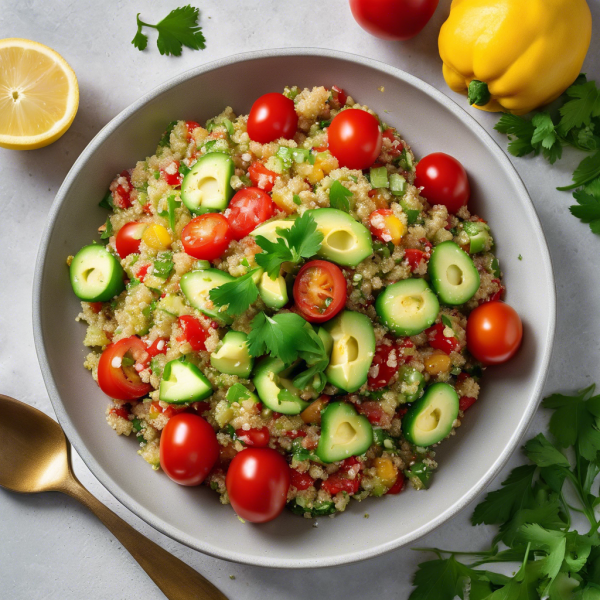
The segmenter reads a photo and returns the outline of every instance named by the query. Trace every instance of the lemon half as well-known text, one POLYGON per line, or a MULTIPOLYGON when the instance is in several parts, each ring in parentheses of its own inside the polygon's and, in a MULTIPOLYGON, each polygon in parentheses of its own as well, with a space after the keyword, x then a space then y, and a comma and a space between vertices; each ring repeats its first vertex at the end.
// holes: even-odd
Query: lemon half
POLYGON ((25 150, 43 147, 55 141, 68 130, 77 112, 79 101, 79 89, 75 73, 64 59, 52 49, 42 44, 29 40, 14 38, 0 39, 0 147, 25 150))

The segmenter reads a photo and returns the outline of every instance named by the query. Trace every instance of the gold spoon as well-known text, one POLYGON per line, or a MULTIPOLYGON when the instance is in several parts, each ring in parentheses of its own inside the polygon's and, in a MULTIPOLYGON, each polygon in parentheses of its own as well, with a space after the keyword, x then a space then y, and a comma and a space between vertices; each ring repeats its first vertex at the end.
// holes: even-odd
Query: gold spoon
POLYGON ((16 492, 27 493, 54 491, 65 493, 79 501, 96 515, 137 561, 169 600, 227 600, 226 596, 211 583, 189 566, 139 533, 88 492, 73 474, 70 457, 70 446, 59 424, 37 409, 7 396, 0 396, 0 486, 16 492))

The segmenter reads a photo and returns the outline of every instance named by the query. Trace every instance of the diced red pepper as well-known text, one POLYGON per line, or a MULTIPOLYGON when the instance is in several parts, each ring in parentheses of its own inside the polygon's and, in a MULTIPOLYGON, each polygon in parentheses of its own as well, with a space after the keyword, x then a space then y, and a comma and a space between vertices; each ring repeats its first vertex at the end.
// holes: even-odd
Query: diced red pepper
POLYGON ((207 332, 198 319, 189 315, 185 315, 178 318, 179 324, 183 331, 182 335, 176 338, 180 342, 187 341, 191 346, 193 351, 206 351, 205 342, 208 336, 207 332))
POLYGON ((306 490, 314 484, 314 479, 307 473, 301 473, 295 469, 290 469, 290 482, 292 486, 299 490, 306 490))
POLYGON ((425 332, 428 336, 430 346, 435 349, 441 350, 447 354, 460 349, 460 344, 457 338, 453 336, 451 337, 447 337, 443 334, 446 327, 443 323, 438 323, 425 330, 425 332))
POLYGON ((295 439, 299 437, 306 437, 307 435, 308 434, 304 431, 296 430, 291 430, 283 433, 283 435, 292 439, 295 439))
POLYGON ((254 428, 249 430, 237 429, 235 433, 237 437, 246 445, 254 447, 265 447, 268 445, 270 438, 270 434, 268 429, 266 426, 259 429, 254 428))
POLYGON ((255 186, 267 192, 272 190, 276 180, 279 175, 271 170, 267 169, 264 165, 259 162, 253 162, 248 169, 248 175, 254 186, 255 186))
POLYGON ((151 405, 150 412, 156 413, 160 414, 160 413, 164 414, 167 418, 171 418, 175 415, 185 411, 189 408, 186 406, 180 406, 170 405, 165 408, 161 407, 160 402, 152 402, 151 405))
POLYGON ((164 169, 162 167, 160 170, 162 177, 167 184, 174 187, 179 187, 183 179, 183 175, 179 171, 180 161, 173 161, 169 166, 164 169), (172 173, 169 171, 174 171, 172 173))
POLYGON ((399 353, 395 345, 388 345, 384 343, 379 343, 376 348, 371 368, 375 371, 374 367, 378 367, 378 371, 376 376, 369 375, 368 380, 368 385, 371 390, 377 390, 388 386, 390 381, 398 370, 398 362, 397 357, 399 353), (393 351, 396 355, 396 359, 391 361, 394 365, 389 367, 390 355, 393 351))
POLYGON ((393 129, 389 128, 382 133, 383 138, 386 138, 392 142, 392 147, 386 151, 393 157, 397 157, 403 152, 404 147, 401 141, 395 134, 393 129), (395 145, 394 142, 399 142, 395 145))
POLYGON ((413 272, 417 269, 422 261, 428 261, 431 256, 427 253, 418 249, 405 249, 405 257, 410 267, 413 272))
POLYGON ((191 139, 193 136, 193 132, 195 129, 200 127, 200 124, 194 121, 186 121, 187 135, 188 139, 191 139))
POLYGON ((403 490, 405 479, 403 472, 399 472, 398 476, 395 483, 393 485, 386 493, 388 495, 394 495, 398 494, 403 490))
POLYGON ((347 93, 343 89, 338 87, 334 85, 332 88, 332 92, 333 100, 341 106, 345 105, 348 97, 347 93))
POLYGON ((128 420, 129 412, 126 408, 122 407, 114 407, 109 410, 109 414, 114 414, 124 419, 128 420))
POLYGON ((151 265, 150 264, 146 264, 141 267, 137 273, 137 279, 138 279, 142 282, 144 282, 146 276, 151 265))
POLYGON ((131 196, 134 189, 131 180, 131 176, 128 170, 123 170, 115 180, 114 179, 110 186, 110 191, 112 192, 113 202, 116 207, 123 209, 129 208, 132 204, 131 196))
POLYGON ((464 412, 470 408, 476 401, 477 399, 472 397, 464 396, 462 396, 459 401, 459 409, 464 412))
POLYGON ((391 423, 391 416, 383 410, 380 403, 376 401, 367 401, 357 406, 358 412, 366 416, 370 423, 374 425, 379 425, 387 429, 391 423))
POLYGON ((91 310, 95 313, 97 314, 97 313, 101 312, 101 311, 103 307, 103 303, 101 302, 91 302, 90 305, 91 310))

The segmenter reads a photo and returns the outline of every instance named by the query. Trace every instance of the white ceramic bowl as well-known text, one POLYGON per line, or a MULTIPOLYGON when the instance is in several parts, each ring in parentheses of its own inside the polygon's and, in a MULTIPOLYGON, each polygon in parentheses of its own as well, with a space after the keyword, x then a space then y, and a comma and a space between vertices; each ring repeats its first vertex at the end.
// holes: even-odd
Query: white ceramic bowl
POLYGON ((89 144, 68 174, 53 204, 37 258, 33 310, 36 347, 47 389, 59 420, 72 444, 104 486, 131 510, 160 531, 193 548, 221 558, 256 565, 293 568, 336 565, 371 557, 412 541, 435 528, 468 504, 494 477, 516 447, 536 409, 549 362, 555 323, 555 290, 549 254, 539 222, 525 188, 506 156, 477 122, 444 95, 409 74, 376 61, 325 50, 288 49, 239 55, 193 69, 155 89, 114 118, 89 144), (65 258, 96 237, 96 230, 107 214, 97 205, 114 175, 152 153, 167 123, 174 119, 208 120, 229 104, 238 114, 247 113, 255 99, 264 93, 282 90, 285 85, 310 86, 335 84, 347 90, 356 100, 371 107, 396 128, 421 157, 433 151, 444 151, 458 158, 468 170, 473 193, 470 207, 490 222, 508 290, 506 299, 520 314, 524 323, 524 343, 517 356, 506 365, 487 370, 479 399, 454 437, 443 443, 437 454, 440 466, 427 492, 405 491, 402 495, 351 503, 349 510, 333 519, 321 518, 317 529, 309 521, 287 512, 271 523, 258 526, 239 522, 230 507, 220 506, 217 495, 205 487, 189 488, 177 486, 161 473, 156 473, 136 454, 135 440, 117 436, 105 423, 104 414, 108 401, 82 365, 87 350, 83 347, 84 325, 74 321, 81 307, 70 286, 65 258))

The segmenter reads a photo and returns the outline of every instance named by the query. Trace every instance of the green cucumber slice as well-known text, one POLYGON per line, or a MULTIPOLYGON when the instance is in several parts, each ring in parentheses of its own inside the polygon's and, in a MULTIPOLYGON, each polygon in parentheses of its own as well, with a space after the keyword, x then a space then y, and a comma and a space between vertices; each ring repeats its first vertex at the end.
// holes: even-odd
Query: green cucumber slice
POLYGON ((176 404, 190 403, 203 400, 212 395, 213 392, 211 384, 198 367, 191 363, 174 360, 167 363, 164 369, 159 388, 159 400, 166 402, 176 404))
POLYGON ((124 279, 124 272, 117 258, 110 253, 105 247, 98 244, 84 246, 75 256, 70 266, 70 278, 74 293, 82 300, 89 302, 107 301, 119 294, 125 289, 124 279))

